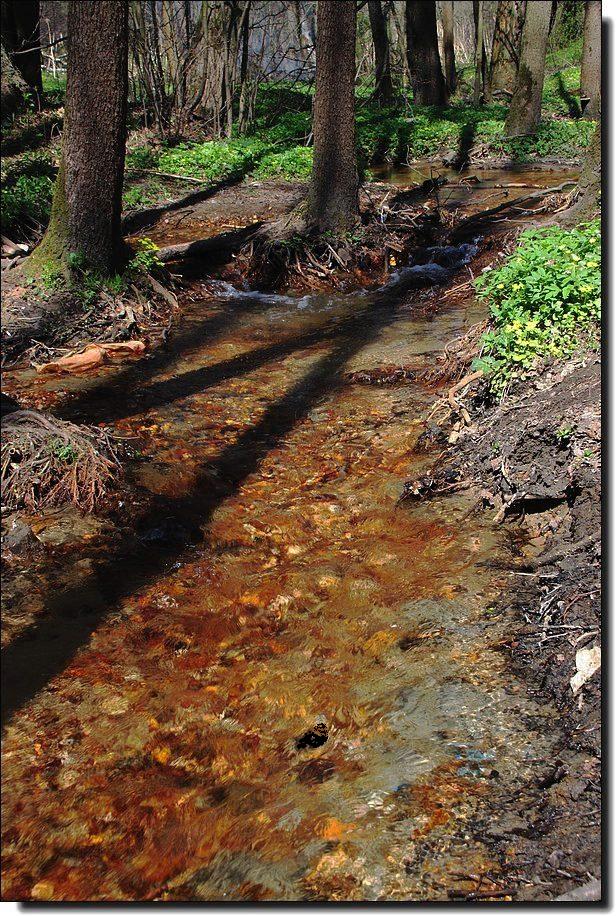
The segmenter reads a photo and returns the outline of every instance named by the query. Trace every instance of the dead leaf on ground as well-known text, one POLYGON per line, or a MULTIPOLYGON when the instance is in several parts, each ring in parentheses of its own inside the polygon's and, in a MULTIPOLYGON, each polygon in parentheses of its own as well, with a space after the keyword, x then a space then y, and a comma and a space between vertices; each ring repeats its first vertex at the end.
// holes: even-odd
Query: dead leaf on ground
POLYGON ((598 645, 591 648, 583 648, 578 650, 576 654, 576 674, 570 679, 570 683, 574 696, 585 685, 592 676, 601 666, 601 649, 598 645))

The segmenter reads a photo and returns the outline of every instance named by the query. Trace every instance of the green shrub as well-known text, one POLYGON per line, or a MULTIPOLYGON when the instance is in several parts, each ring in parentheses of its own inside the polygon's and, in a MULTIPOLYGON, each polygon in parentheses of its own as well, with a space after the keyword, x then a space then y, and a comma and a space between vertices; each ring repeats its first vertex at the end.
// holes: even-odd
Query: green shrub
POLYGON ((149 146, 140 146, 128 152, 126 158, 127 166, 137 169, 153 169, 157 168, 160 154, 160 151, 149 146))
POLYGON ((127 273, 135 275, 151 273, 153 270, 162 266, 162 264, 158 257, 159 247, 150 239, 146 237, 142 237, 137 240, 137 252, 130 260, 127 269, 127 273))
POLYGON ((481 358, 475 362, 475 368, 481 368, 490 378, 492 389, 501 394, 510 380, 523 375, 533 368, 539 358, 567 356, 573 353, 579 343, 580 335, 597 328, 600 321, 601 301, 601 258, 600 223, 599 219, 570 230, 558 228, 528 230, 522 234, 518 247, 500 268, 484 271, 474 282, 479 297, 489 302, 493 328, 483 336, 481 358))

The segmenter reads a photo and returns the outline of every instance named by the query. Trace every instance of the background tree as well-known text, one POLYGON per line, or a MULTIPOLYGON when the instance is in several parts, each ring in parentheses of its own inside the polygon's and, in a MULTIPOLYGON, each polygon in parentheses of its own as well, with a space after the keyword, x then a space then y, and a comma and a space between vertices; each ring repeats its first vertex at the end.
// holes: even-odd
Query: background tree
POLYGON ((515 88, 505 124, 505 136, 511 136, 529 134, 535 131, 541 119, 541 110, 547 48, 549 34, 552 4, 550 0, 533 0, 527 3, 526 15, 522 32, 520 59, 515 88))
POLYGON ((518 68, 521 37, 525 13, 526 0, 499 0, 496 13, 489 72, 489 80, 490 94, 499 90, 513 93, 518 68))
POLYGON ((601 81, 601 0, 586 0, 583 36, 583 47, 581 69, 581 97, 583 106, 584 116, 593 119, 598 118, 600 105, 601 81))
POLYGON ((389 40, 387 30, 387 21, 380 0, 369 0, 368 5, 369 16, 375 56, 375 78, 376 86, 374 96, 375 100, 386 106, 391 104, 393 93, 390 64, 389 40))
POLYGON ((0 46, 1 62, 1 102, 3 115, 11 115, 25 103, 24 94, 27 88, 23 79, 17 70, 13 66, 3 46, 0 46))
POLYGON ((445 82, 442 71, 438 47, 435 0, 407 0, 406 13, 407 52, 415 105, 429 105, 442 106, 446 104, 447 98, 445 82))
POLYGON ((473 100, 476 105, 480 103, 483 97, 485 101, 487 80, 487 60, 485 42, 484 3, 479 0, 473 0, 473 11, 475 30, 475 52, 474 59, 475 67, 473 100))
POLYGON ((317 7, 316 66, 316 81, 313 114, 314 156, 308 204, 308 224, 319 232, 346 230, 357 221, 359 211, 358 198, 358 178, 356 161, 354 101, 356 22, 356 0, 319 0, 317 7))
POLYGON ((38 0, 0 0, 0 17, 2 33, 2 42, 14 65, 28 86, 39 96, 42 92, 41 58, 39 25, 40 21, 40 9, 38 0))
POLYGON ((444 74, 447 90, 449 94, 454 94, 457 84, 457 78, 455 62, 454 35, 454 4, 453 0, 441 0, 440 8, 441 12, 442 34, 444 69, 444 74))
POLYGON ((34 269, 49 261, 55 265, 66 264, 70 253, 79 255, 84 264, 106 274, 111 273, 122 259, 121 211, 126 132, 127 78, 128 41, 127 36, 127 0, 72 0, 69 6, 68 23, 68 70, 62 160, 54 191, 50 221, 46 234, 30 260, 34 269))

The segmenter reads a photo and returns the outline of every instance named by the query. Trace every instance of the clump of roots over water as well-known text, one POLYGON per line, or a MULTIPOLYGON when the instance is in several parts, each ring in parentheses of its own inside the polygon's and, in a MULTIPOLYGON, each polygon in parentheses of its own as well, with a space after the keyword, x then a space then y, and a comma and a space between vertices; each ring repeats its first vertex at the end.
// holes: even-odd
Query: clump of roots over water
POLYGON ((7 510, 27 509, 36 510, 71 503, 83 511, 91 512, 99 504, 120 472, 119 448, 106 431, 94 427, 80 426, 32 410, 16 410, 3 419, 3 438, 1 453, 2 505, 7 510))
POLYGON ((438 192, 439 181, 430 179, 415 189, 395 193, 391 187, 363 193, 361 219, 355 227, 345 233, 316 233, 306 226, 305 204, 300 205, 289 214, 264 226, 239 253, 234 267, 253 288, 282 290, 290 288, 309 290, 344 289, 359 286, 368 287, 383 282, 391 270, 396 268, 416 246, 434 241, 438 230, 443 227, 443 215, 439 207, 438 192))

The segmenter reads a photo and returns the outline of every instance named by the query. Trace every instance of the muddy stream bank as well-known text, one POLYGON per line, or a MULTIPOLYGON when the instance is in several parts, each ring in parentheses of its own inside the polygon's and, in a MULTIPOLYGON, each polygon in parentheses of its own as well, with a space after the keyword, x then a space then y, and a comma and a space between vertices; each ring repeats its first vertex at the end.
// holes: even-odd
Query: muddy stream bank
MULTIPOLYGON (((419 476, 436 453, 415 448, 438 391, 415 376, 433 364, 445 344, 485 317, 481 305, 439 296, 438 285, 468 280, 480 242, 425 250, 377 291, 293 297, 243 291, 221 282, 196 285, 177 334, 151 358, 84 378, 40 379, 29 371, 7 373, 9 390, 53 395, 54 409, 63 416, 110 425, 142 453, 130 471, 144 503, 118 502, 110 519, 82 531, 72 515, 77 547, 48 542, 49 562, 11 593, 9 631, 4 650, 4 896, 12 900, 441 900, 475 894, 507 899, 516 894, 506 860, 491 847, 489 832, 505 828, 510 810, 481 819, 487 802, 535 779, 550 759, 559 737, 558 710, 533 698, 502 648, 515 624, 512 614, 493 614, 498 595, 511 579, 486 564, 520 549, 488 516, 468 514, 474 497, 464 492, 422 505, 397 505, 405 480, 419 476), (374 369, 404 365, 408 376, 402 384, 364 384, 374 369)), ((463 205, 473 212, 500 182, 494 175, 465 187, 463 205)), ((533 183, 558 184, 560 175, 533 173, 533 183)))

